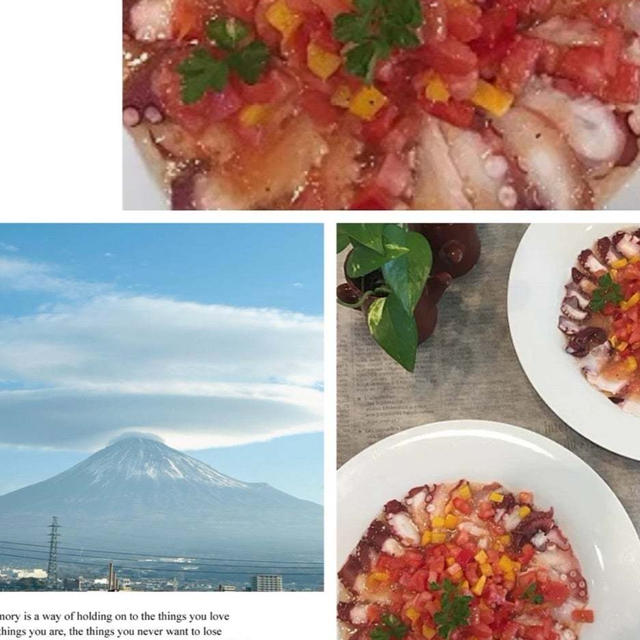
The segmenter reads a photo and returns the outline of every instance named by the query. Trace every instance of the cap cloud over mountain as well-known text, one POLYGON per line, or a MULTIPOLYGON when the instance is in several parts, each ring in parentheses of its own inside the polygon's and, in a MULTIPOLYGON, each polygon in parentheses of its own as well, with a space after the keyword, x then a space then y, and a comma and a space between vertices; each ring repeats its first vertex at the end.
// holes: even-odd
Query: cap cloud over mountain
POLYGON ((61 523, 61 544, 76 547, 100 548, 141 553, 164 553, 171 555, 204 554, 208 555, 243 554, 253 559, 287 557, 322 559, 322 506, 298 499, 263 483, 247 483, 223 474, 202 462, 167 446, 157 439, 134 435, 116 441, 68 470, 51 478, 0 497, 0 526, 6 539, 35 543, 46 543, 47 526, 55 514, 61 523))

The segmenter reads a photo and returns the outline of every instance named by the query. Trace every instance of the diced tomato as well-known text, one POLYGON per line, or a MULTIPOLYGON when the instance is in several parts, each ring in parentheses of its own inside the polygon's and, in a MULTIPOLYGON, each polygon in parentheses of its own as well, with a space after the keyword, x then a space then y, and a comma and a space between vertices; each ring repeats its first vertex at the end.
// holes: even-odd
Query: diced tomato
POLYGON ((456 100, 469 100, 477 88, 479 76, 478 69, 474 70, 464 75, 450 74, 441 74, 442 78, 446 85, 452 97, 456 100))
POLYGON ((483 520, 489 520, 493 518, 495 513, 493 505, 490 501, 485 500, 480 502, 478 506, 478 516, 483 520))
POLYGON ((315 90, 308 90, 302 93, 299 100, 302 107, 315 123, 323 127, 329 126, 335 123, 338 119, 340 113, 339 109, 330 103, 330 96, 315 90))
POLYGON ((464 567, 472 560, 475 554, 472 550, 468 549, 462 549, 455 557, 457 563, 464 567))
POLYGON ((572 619, 577 622, 593 623, 595 618, 593 610, 585 609, 575 610, 572 613, 572 619))
POLYGON ((448 36, 444 41, 430 41, 422 48, 422 52, 425 62, 438 72, 452 74, 461 75, 466 74, 476 69, 478 65, 478 60, 477 56, 468 45, 448 36))
POLYGON ((520 626, 516 623, 510 620, 505 626, 502 631, 501 635, 499 636, 500 640, 514 640, 518 634, 520 626))
POLYGON ((519 37, 510 48, 500 67, 498 77, 499 83, 513 93, 518 93, 524 86, 529 79, 533 76, 539 59, 542 55, 545 47, 542 41, 538 39, 525 37, 519 37))
POLYGON ((469 627, 470 633, 474 636, 478 638, 493 638, 493 632, 490 626, 486 624, 482 623, 477 623, 479 624, 474 624, 469 627))
POLYGON ((462 42, 468 42, 476 39, 482 34, 482 26, 480 20, 483 12, 479 6, 472 4, 461 4, 452 6, 448 11, 447 16, 447 25, 448 31, 453 37, 462 42))
POLYGON ((613 24, 619 16, 620 4, 609 0, 591 0, 588 2, 580 5, 580 11, 586 11, 586 15, 588 19, 597 24, 603 26, 607 26, 613 24))
POLYGON ((551 42, 542 41, 543 46, 538 63, 539 70, 550 75, 554 74, 558 64, 561 54, 561 50, 559 46, 551 42))
POLYGON ((379 622, 381 618, 382 614, 381 608, 374 604, 370 604, 367 609, 367 617, 369 624, 375 624, 379 622))
POLYGON ((345 0, 313 0, 314 3, 324 12, 328 19, 332 22, 338 14, 348 12, 352 9, 351 4, 345 0))
POLYGON ((494 47, 501 42, 507 41, 511 41, 516 32, 517 24, 517 10, 512 6, 505 6, 497 5, 483 12, 480 19, 481 31, 480 44, 488 48, 494 47))
POLYGON ((431 0, 423 5, 424 21, 424 25, 421 30, 425 40, 432 40, 436 41, 445 39, 447 32, 447 22, 448 8, 446 0, 431 0))
POLYGON ((559 581, 547 580, 549 581, 539 583, 539 588, 543 596, 545 601, 555 606, 560 606, 567 600, 570 594, 569 586, 559 581))
POLYGON ((619 60, 623 50, 624 42, 624 35, 622 30, 616 26, 603 29, 603 62, 605 73, 611 77, 615 76, 617 71, 619 60))
POLYGON ((223 4, 227 11, 230 15, 250 22, 253 22, 255 8, 257 4, 257 0, 223 0, 223 4))
POLYGON ((391 203, 384 191, 374 186, 369 186, 360 191, 356 196, 350 208, 352 210, 387 210, 391 209, 391 203))
POLYGON ((426 111, 439 118, 457 126, 463 128, 470 128, 473 122, 475 111, 471 103, 459 102, 452 99, 446 102, 436 102, 424 99, 422 104, 426 111))
POLYGON ((429 569, 419 569, 410 576, 404 584, 407 588, 413 591, 419 592, 423 592, 427 590, 428 585, 429 569))
POLYGON ((601 95, 606 88, 608 80, 605 69, 602 51, 598 48, 585 46, 578 46, 567 50, 561 57, 557 69, 557 74, 574 81, 585 90, 595 95, 601 95))
POLYGON ((611 302, 607 302, 604 306, 603 310, 602 311, 603 314, 609 316, 613 315, 616 311, 617 310, 617 306, 611 302))
POLYGON ((519 560, 521 564, 525 565, 529 564, 535 553, 535 548, 530 544, 528 543, 523 546, 521 554, 519 560))
POLYGON ((454 497, 453 502, 455 509, 462 513, 466 515, 470 514, 472 511, 472 506, 469 501, 459 497, 454 497))
POLYGON ((294 83, 293 79, 283 71, 276 69, 272 69, 265 73, 258 82, 252 85, 239 81, 236 86, 239 92, 247 103, 266 103, 271 104, 279 102, 293 91, 294 83))
POLYGON ((204 34, 204 27, 210 15, 206 3, 201 0, 175 0, 171 14, 171 26, 172 32, 178 40, 184 40, 192 38, 201 38, 204 34))
POLYGON ((362 131, 364 139, 371 143, 378 143, 389 133, 399 112, 398 107, 392 104, 381 110, 377 116, 372 120, 363 124, 362 131))
POLYGON ((640 99, 640 67, 625 61, 620 61, 618 64, 616 75, 610 79, 604 97, 608 100, 615 103, 637 103, 640 99))

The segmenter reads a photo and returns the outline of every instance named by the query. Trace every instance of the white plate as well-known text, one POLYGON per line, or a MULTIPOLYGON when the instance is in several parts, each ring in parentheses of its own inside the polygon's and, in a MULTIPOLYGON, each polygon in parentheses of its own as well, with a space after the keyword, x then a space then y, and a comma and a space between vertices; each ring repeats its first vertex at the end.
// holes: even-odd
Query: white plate
MULTIPOLYGON (((152 177, 140 153, 129 134, 124 129, 123 154, 123 165, 124 169, 123 182, 123 209, 128 210, 160 210, 168 208, 168 202, 159 185, 152 177)), ((624 210, 628 209, 635 210, 639 209, 636 195, 640 190, 640 170, 633 177, 608 203, 606 208, 624 210)))
POLYGON ((609 235, 628 225, 532 224, 523 237, 514 258, 509 279, 508 298, 508 317, 512 339, 520 362, 531 383, 547 405, 566 423, 593 442, 616 453, 635 459, 640 461, 640 418, 625 412, 614 404, 602 393, 588 383, 580 371, 578 361, 564 351, 566 340, 557 327, 564 287, 569 280, 578 255, 583 249, 590 248, 597 238, 609 235))
POLYGON ((640 541, 626 512, 606 483, 579 458, 553 441, 527 430, 500 423, 471 420, 461 420, 424 425, 393 435, 367 448, 344 465, 338 472, 338 529, 337 552, 338 562, 342 564, 356 545, 369 524, 389 499, 402 499, 411 488, 418 485, 466 478, 473 481, 486 482, 498 481, 511 490, 532 490, 535 495, 536 505, 542 508, 554 506, 556 522, 568 537, 581 563, 584 576, 589 585, 590 605, 596 611, 596 623, 585 626, 579 640, 638 640, 640 636, 640 541))

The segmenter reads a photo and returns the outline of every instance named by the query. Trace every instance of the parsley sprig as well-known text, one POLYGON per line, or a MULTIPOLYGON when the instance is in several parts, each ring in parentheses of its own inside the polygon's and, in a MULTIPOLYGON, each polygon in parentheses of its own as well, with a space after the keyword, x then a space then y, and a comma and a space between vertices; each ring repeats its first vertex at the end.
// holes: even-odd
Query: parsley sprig
POLYGON ((345 67, 351 73, 365 79, 368 83, 372 82, 377 62, 387 59, 394 48, 412 48, 421 44, 415 30, 421 26, 424 20, 419 0, 354 0, 354 12, 342 13, 335 18, 333 26, 333 35, 340 42, 350 45, 345 54, 345 67))
POLYGON ((399 640, 403 639, 409 631, 409 627, 403 623, 398 617, 392 614, 386 614, 381 617, 382 623, 369 632, 371 640, 390 640, 394 639, 399 640))
POLYGON ((607 273, 599 278, 598 283, 598 287, 593 291, 592 298, 589 304, 590 309, 595 312, 601 312, 607 303, 611 303, 616 305, 624 299, 620 285, 613 281, 611 274, 607 273))
POLYGON ((533 583, 529 584, 523 593, 520 599, 527 600, 534 604, 540 604, 544 603, 544 598, 542 594, 537 591, 538 586, 536 582, 531 582, 533 583))
POLYGON ((429 586, 432 591, 438 591, 442 590, 440 605, 440 610, 434 614, 433 618, 438 627, 438 634, 441 638, 448 639, 451 632, 458 628, 469 624, 471 596, 463 596, 458 594, 458 588, 450 579, 446 578, 441 585, 432 581, 429 586))
POLYGON ((266 44, 260 40, 254 40, 247 43, 250 33, 248 26, 238 19, 217 17, 209 21, 206 26, 207 37, 228 55, 224 58, 215 58, 207 48, 197 47, 177 68, 182 80, 181 94, 184 104, 191 104, 201 99, 207 90, 222 91, 228 83, 230 72, 234 71, 244 81, 249 84, 256 84, 268 61, 269 51, 266 44))

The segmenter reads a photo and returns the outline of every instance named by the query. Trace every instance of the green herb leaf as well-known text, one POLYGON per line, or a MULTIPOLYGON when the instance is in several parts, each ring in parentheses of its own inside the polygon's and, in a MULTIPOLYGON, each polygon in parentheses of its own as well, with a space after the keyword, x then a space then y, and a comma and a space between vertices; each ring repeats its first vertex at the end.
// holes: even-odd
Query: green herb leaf
POLYGON ((412 314, 421 296, 432 266, 432 253, 429 243, 423 235, 416 232, 406 231, 395 225, 386 225, 384 229, 385 248, 407 249, 407 253, 382 265, 382 271, 386 282, 398 297, 406 311, 412 314))
POLYGON ((345 233, 353 240, 367 247, 380 254, 384 254, 383 235, 384 224, 378 223, 342 223, 337 225, 339 230, 345 233))
POLYGON ((537 582, 533 582, 527 586, 521 597, 522 600, 526 600, 535 604, 541 604, 544 602, 544 598, 541 593, 537 592, 538 587, 537 582))
POLYGON ((386 263, 399 257, 408 252, 408 248, 395 245, 385 245, 383 254, 378 253, 359 243, 355 243, 353 250, 349 255, 346 265, 346 272, 349 277, 353 278, 363 276, 381 267, 386 263))
POLYGON ((249 28, 245 23, 235 18, 221 18, 217 17, 209 21, 206 26, 206 32, 209 39, 214 42, 219 47, 228 51, 234 51, 241 42, 246 39, 249 34, 249 28))
POLYGON ((370 631, 369 635, 372 640, 390 640, 390 632, 382 627, 376 627, 370 631))
POLYGON ((185 104, 191 104, 199 100, 209 88, 220 91, 226 86, 228 79, 228 68, 225 62, 215 58, 206 50, 202 48, 196 48, 177 68, 182 77, 182 99, 185 104))
POLYGON ((464 596, 458 595, 458 587, 447 578, 442 585, 443 593, 441 597, 440 610, 434 614, 433 618, 438 627, 438 635, 446 640, 449 636, 451 632, 460 627, 469 625, 471 596, 464 596))
POLYGON ((385 351, 408 371, 414 371, 418 337, 415 319, 412 314, 407 313, 398 297, 393 292, 389 296, 376 299, 369 308, 367 320, 370 331, 376 341, 385 351))
POLYGON ((383 622, 389 630, 392 637, 397 638, 402 638, 408 633, 409 627, 403 623, 396 615, 392 614, 386 614, 381 617, 383 622))
POLYGON ((412 48, 421 44, 415 29, 422 25, 424 18, 419 0, 355 0, 353 12, 339 14, 335 19, 333 25, 333 35, 340 42, 350 45, 345 52, 345 67, 351 73, 363 78, 370 84, 373 80, 377 62, 388 58, 394 48, 412 48))
POLYGON ((228 56, 227 60, 230 67, 248 84, 255 84, 264 70, 268 62, 269 52, 267 45, 263 41, 256 40, 228 56))
POLYGON ((619 304, 624 298, 620 285, 614 282, 611 274, 607 273, 599 278, 598 283, 598 287, 594 291, 589 306, 592 311, 597 312, 602 311, 607 303, 611 303, 615 305, 619 304))

